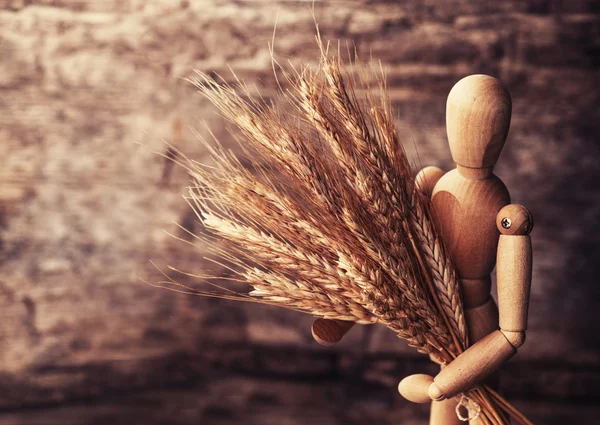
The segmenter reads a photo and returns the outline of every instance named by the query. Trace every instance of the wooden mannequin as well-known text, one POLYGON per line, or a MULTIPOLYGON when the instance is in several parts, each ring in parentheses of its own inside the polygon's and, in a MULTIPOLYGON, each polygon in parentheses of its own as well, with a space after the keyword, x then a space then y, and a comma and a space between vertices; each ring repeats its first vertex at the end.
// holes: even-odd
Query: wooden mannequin
MULTIPOLYGON (((446 121, 450 149, 457 168, 447 173, 435 167, 425 167, 418 175, 416 181, 419 189, 431 195, 433 207, 439 229, 454 262, 460 281, 469 337, 470 347, 451 363, 443 368, 435 378, 424 375, 409 376, 400 383, 399 390, 404 397, 415 402, 429 402, 433 399, 430 423, 436 425, 462 424, 455 411, 457 401, 454 397, 480 383, 514 355, 525 339, 532 263, 531 244, 529 236, 533 223, 530 213, 521 205, 510 205, 510 196, 503 182, 492 172, 507 137, 511 115, 511 101, 509 93, 497 79, 484 75, 472 75, 460 80, 452 89, 447 100, 446 121), (491 273, 497 261, 498 308, 490 294, 491 273)), ((351 326, 316 321, 312 331, 318 342, 338 342, 351 326), (320 335, 323 328, 329 331, 320 335)))

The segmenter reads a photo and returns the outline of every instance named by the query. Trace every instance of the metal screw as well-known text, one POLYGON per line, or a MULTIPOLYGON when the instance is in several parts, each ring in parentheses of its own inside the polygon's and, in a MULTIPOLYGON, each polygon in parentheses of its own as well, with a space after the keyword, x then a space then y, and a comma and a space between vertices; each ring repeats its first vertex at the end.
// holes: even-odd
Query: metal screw
POLYGON ((511 220, 507 217, 506 217, 501 220, 501 224, 504 229, 508 229, 510 228, 512 224, 511 220))

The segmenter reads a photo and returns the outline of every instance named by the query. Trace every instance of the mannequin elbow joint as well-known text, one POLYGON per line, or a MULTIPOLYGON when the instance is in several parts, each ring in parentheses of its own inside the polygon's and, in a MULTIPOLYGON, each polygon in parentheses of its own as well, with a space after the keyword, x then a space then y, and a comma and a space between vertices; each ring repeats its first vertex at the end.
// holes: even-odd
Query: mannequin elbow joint
POLYGON ((502 330, 502 332, 510 344, 516 349, 517 349, 523 345, 525 341, 526 337, 526 335, 524 331, 506 331, 502 330))

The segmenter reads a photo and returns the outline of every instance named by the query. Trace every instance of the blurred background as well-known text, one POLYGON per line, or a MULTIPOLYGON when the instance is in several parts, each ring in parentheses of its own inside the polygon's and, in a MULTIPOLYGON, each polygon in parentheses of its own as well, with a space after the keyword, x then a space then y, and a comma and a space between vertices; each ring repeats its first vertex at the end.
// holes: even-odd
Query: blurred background
MULTIPOLYGON (((205 157, 189 126, 204 134, 203 119, 225 145, 232 139, 213 107, 184 80, 195 68, 232 79, 228 66, 269 99, 277 92, 268 47, 278 14, 275 52, 280 61, 315 62, 318 56, 308 1, 142 0, 0 0, 0 424, 294 424, 426 424, 429 406, 409 404, 397 394, 396 385, 405 374, 436 371, 427 361, 382 326, 355 327, 338 347, 323 348, 311 340, 311 317, 275 308, 184 295, 152 287, 138 278, 156 282, 161 278, 151 263, 201 269, 203 254, 165 234, 164 230, 182 236, 175 223, 193 227, 193 218, 181 195, 189 182, 186 173, 152 151, 167 154, 165 139, 197 160, 205 157)), ((502 79, 513 96, 513 118, 509 139, 495 171, 508 185, 514 201, 530 208, 537 222, 533 234, 535 259, 528 342, 504 368, 502 391, 537 424, 597 424, 600 411, 596 396, 600 383, 599 283, 600 156, 599 129, 600 4, 592 0, 466 1, 315 0, 314 11, 325 39, 354 43, 361 57, 380 59, 385 66, 401 137, 415 162, 452 168, 444 127, 445 99, 454 82, 471 73, 487 73, 502 79)))

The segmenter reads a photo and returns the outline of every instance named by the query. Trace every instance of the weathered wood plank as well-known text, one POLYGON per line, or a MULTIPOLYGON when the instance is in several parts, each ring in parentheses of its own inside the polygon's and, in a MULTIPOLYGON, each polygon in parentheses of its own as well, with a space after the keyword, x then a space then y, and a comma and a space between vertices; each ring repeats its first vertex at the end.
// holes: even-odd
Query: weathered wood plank
MULTIPOLYGON (((194 221, 180 195, 188 182, 182 169, 166 170, 165 161, 150 151, 168 152, 161 139, 169 139, 195 159, 206 157, 187 126, 201 127, 199 119, 205 120, 227 146, 233 145, 223 123, 212 108, 182 78, 194 68, 221 73, 231 81, 228 65, 250 84, 257 83, 269 98, 276 88, 267 45, 279 9, 275 48, 282 59, 291 54, 299 61, 315 61, 314 24, 305 2, 164 1, 99 2, 95 1, 0 1, 0 353, 3 409, 61 403, 115 391, 141 391, 165 381, 174 386, 190 384, 184 377, 192 369, 196 380, 212 367, 203 353, 219 352, 232 380, 240 379, 233 365, 249 364, 266 374, 288 378, 291 365, 304 364, 306 376, 327 376, 330 360, 356 362, 351 353, 363 350, 372 358, 360 371, 360 378, 384 382, 386 397, 397 397, 388 391, 403 374, 390 354, 412 362, 413 351, 386 329, 356 327, 333 353, 314 349, 308 317, 270 308, 183 296, 148 286, 137 276, 156 282, 160 277, 148 260, 194 270, 204 267, 201 250, 195 251, 165 234, 162 229, 177 233, 174 221, 190 228, 194 221), (277 346, 293 347, 295 363, 287 363, 277 346), (186 353, 183 370, 177 370, 176 353, 186 353), (183 122, 182 137, 172 135, 176 120, 183 122), (174 368, 181 378, 169 377, 174 368)), ((598 246, 600 149, 596 139, 600 129, 599 93, 596 84, 599 16, 592 1, 472 2, 410 2, 315 2, 316 13, 325 37, 353 42, 365 59, 370 52, 385 65, 401 134, 412 157, 420 164, 451 165, 444 127, 444 100, 452 84, 467 73, 486 72, 504 79, 513 96, 513 124, 497 172, 510 188, 514 201, 525 205, 534 213, 534 272, 528 341, 508 367, 510 397, 588 402, 598 379, 600 335, 594 330, 600 320, 597 251, 598 246), (549 393, 541 389, 551 380, 563 381, 549 393)), ((67 410, 0 415, 0 421, 42 421, 45 415, 67 422, 67 410)), ((101 423, 130 414, 108 402, 85 418, 101 423)), ((530 407, 550 424, 548 405, 541 402, 530 407)), ((383 406, 373 397, 361 404, 366 412, 383 406)), ((294 411, 292 395, 274 417, 294 411)), ((314 407, 322 419, 333 421, 322 405, 314 407)), ((150 396, 154 400, 177 396, 161 393, 150 396)), ((568 408, 557 408, 564 424, 568 408)), ((379 416, 357 412, 366 421, 379 416)), ((214 423, 227 423, 228 418, 213 418, 214 423)), ((201 389, 185 397, 200 397, 201 389)))

